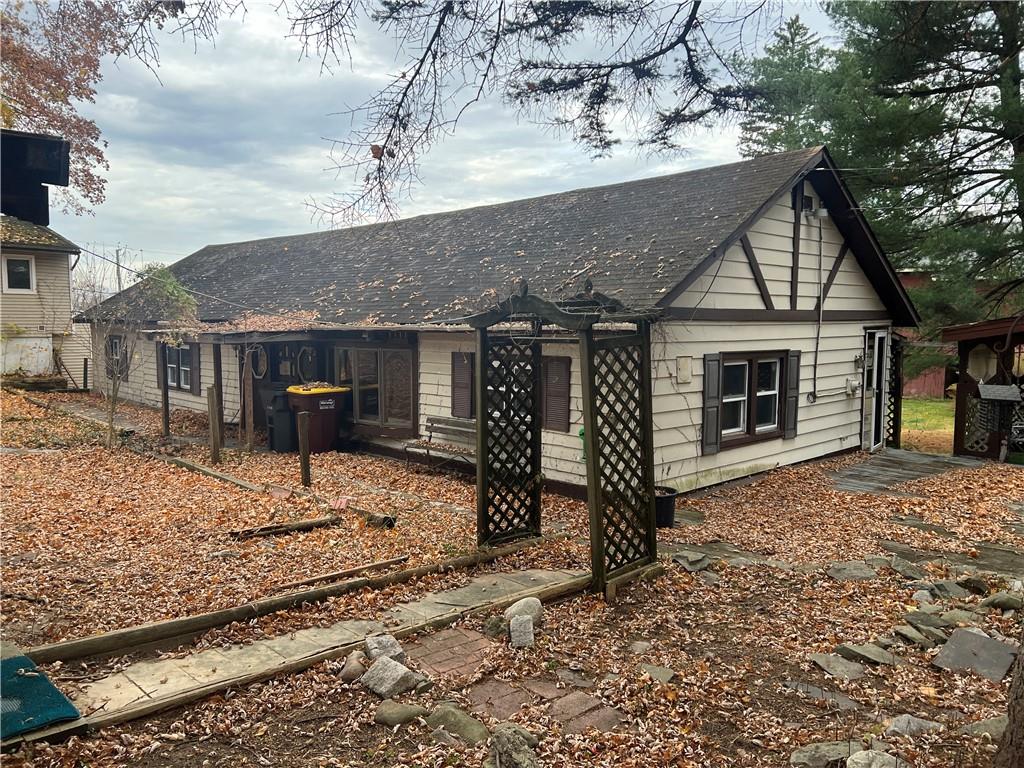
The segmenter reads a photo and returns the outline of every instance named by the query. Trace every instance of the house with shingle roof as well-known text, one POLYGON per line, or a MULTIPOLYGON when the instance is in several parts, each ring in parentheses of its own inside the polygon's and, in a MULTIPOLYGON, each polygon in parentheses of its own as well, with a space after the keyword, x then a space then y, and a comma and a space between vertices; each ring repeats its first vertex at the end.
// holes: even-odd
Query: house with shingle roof
MULTIPOLYGON (((65 363, 61 355, 77 344, 73 333, 71 291, 71 258, 80 252, 78 247, 49 227, 49 185, 68 186, 69 143, 58 137, 3 129, 0 133, 2 164, 2 214, 0 218, 0 260, 2 264, 2 284, 0 288, 0 327, 2 331, 2 373, 36 376, 44 374, 69 375, 68 365, 75 370, 71 378, 81 382, 82 357, 76 354, 65 363)), ((88 352, 90 346, 87 341, 82 346, 88 352)))
MULTIPOLYGON (((653 330, 652 375, 657 483, 688 489, 835 452, 884 445, 890 402, 891 328, 917 325, 917 313, 825 147, 818 147, 681 173, 339 230, 207 246, 169 268, 195 297, 200 324, 166 357, 165 326, 129 288, 100 307, 120 307, 149 340, 139 345, 124 394, 142 402, 205 410, 204 387, 218 384, 227 422, 243 418, 243 356, 252 362, 253 415, 260 427, 277 391, 293 383, 319 381, 351 387, 350 432, 367 445, 393 450, 403 441, 423 441, 447 423, 472 425, 475 414, 473 371, 474 337, 462 319, 494 305, 525 280, 531 293, 562 305, 591 290, 630 308, 657 314, 653 330)), ((543 364, 543 466, 547 480, 575 485, 586 481, 579 430, 582 425, 579 353, 552 333, 543 364)), ((95 338, 100 353, 108 340, 95 338)))

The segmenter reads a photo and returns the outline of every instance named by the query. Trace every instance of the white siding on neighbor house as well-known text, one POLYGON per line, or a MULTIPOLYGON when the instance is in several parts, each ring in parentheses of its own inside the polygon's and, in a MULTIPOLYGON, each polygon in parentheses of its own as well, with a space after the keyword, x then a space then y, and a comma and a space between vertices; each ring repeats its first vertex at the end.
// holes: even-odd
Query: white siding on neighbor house
MULTIPOLYGON (((4 335, 10 335, 15 326, 27 335, 53 334, 63 334, 71 330, 71 303, 69 257, 64 253, 35 252, 25 251, 24 255, 34 258, 35 289, 33 293, 11 293, 4 291, 0 296, 0 324, 4 329, 4 335)), ((22 252, 4 250, 4 256, 20 256, 22 252)))
POLYGON ((816 323, 696 323, 666 322, 657 324, 652 333, 656 482, 686 490, 843 450, 861 447, 861 397, 846 395, 847 381, 858 382, 862 379, 854 360, 863 349, 865 325, 877 328, 878 323, 850 322, 826 323, 822 325, 817 380, 818 400, 812 404, 805 397, 813 388, 816 323), (794 439, 779 438, 735 448, 723 448, 719 453, 707 456, 701 455, 700 442, 703 400, 703 356, 712 353, 795 350, 801 351, 800 394, 797 435, 794 439), (677 379, 677 367, 689 366, 690 382, 677 379))
POLYGON ((89 381, 90 389, 95 382, 96 371, 92 359, 92 333, 90 324, 74 322, 72 326, 71 333, 60 336, 54 336, 54 347, 71 377, 70 386, 81 388, 84 382, 85 359, 88 359, 89 381))
MULTIPOLYGON (((577 434, 583 423, 581 385, 578 344, 547 344, 542 346, 542 355, 571 358, 569 432, 542 430, 542 470, 548 479, 580 484, 586 484, 586 468, 582 456, 582 443, 577 434)), ((421 435, 426 435, 426 418, 433 416, 451 417, 451 358, 453 352, 475 352, 475 336, 470 333, 422 333, 419 338, 419 428, 421 435)))
MULTIPOLYGON (((790 309, 793 231, 793 212, 790 195, 786 193, 752 225, 747 234, 776 309, 790 309)), ((711 309, 747 309, 763 307, 752 272, 741 246, 737 244, 728 249, 723 260, 712 264, 672 305, 677 307, 711 309)), ((831 219, 802 218, 797 310, 814 310, 819 293, 841 249, 843 238, 831 219), (819 270, 819 227, 821 234, 821 262, 819 270)), ((880 311, 886 308, 852 254, 846 253, 823 309, 838 310, 880 311)), ((813 197, 815 208, 821 204, 808 182, 804 193, 813 197)))
MULTIPOLYGON (((151 337, 141 336, 133 343, 129 341, 129 348, 133 353, 127 380, 122 382, 119 388, 119 397, 129 401, 159 407, 161 402, 160 392, 157 376, 157 352, 156 343, 151 337)), ((187 390, 169 389, 168 398, 170 407, 203 411, 207 411, 206 388, 213 385, 214 377, 213 344, 203 343, 200 350, 200 395, 194 395, 187 390)), ((222 349, 222 372, 225 422, 238 423, 240 406, 238 361, 234 346, 224 345, 222 349)), ((104 340, 97 331, 94 335, 93 358, 96 370, 95 375, 90 372, 91 388, 108 393, 110 383, 105 367, 104 340)))

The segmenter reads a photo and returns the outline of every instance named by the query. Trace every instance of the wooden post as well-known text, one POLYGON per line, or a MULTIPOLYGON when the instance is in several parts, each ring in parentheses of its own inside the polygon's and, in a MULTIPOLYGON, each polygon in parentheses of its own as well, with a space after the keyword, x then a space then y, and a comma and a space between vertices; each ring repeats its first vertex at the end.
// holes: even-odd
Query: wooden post
POLYGON ((646 534, 649 562, 657 562, 657 538, 654 479, 653 410, 652 352, 650 323, 645 320, 637 323, 641 342, 640 384, 642 444, 643 460, 643 474, 648 507, 645 512, 646 534))
POLYGON ((307 411, 302 411, 297 414, 297 426, 302 485, 309 488, 311 484, 310 463, 309 429, 311 414, 307 411))
POLYGON ((474 367, 474 380, 475 414, 477 423, 476 462, 477 545, 482 546, 488 543, 490 536, 488 489, 490 483, 487 448, 489 439, 489 407, 487 401, 487 366, 489 354, 488 330, 480 327, 477 331, 477 340, 474 367))
POLYGON ((89 368, 89 358, 83 358, 83 380, 82 389, 88 392, 89 386, 88 382, 89 368))
POLYGON ((589 519, 591 550, 592 590, 602 592, 606 584, 605 557, 605 544, 603 530, 603 505, 600 482, 600 478, 595 375, 593 362, 595 349, 592 330, 588 328, 580 332, 581 379, 584 423, 584 443, 586 455, 589 519))
POLYGON ((254 406, 253 399, 254 395, 252 361, 252 356, 247 344, 243 348, 243 391, 244 405, 245 439, 246 449, 250 452, 254 450, 254 406))
POLYGON ((160 342, 158 356, 160 364, 160 372, 159 377, 161 401, 161 433, 164 438, 170 437, 169 409, 169 393, 167 377, 167 351, 166 344, 160 342))
POLYGON ((207 388, 210 453, 211 464, 216 465, 220 463, 220 454, 221 442, 220 425, 217 418, 218 412, 218 399, 215 385, 207 388))
POLYGON ((224 394, 222 368, 222 349, 220 343, 215 342, 212 344, 213 352, 214 374, 214 387, 216 391, 217 408, 216 419, 218 427, 218 433, 219 447, 224 447, 224 394))

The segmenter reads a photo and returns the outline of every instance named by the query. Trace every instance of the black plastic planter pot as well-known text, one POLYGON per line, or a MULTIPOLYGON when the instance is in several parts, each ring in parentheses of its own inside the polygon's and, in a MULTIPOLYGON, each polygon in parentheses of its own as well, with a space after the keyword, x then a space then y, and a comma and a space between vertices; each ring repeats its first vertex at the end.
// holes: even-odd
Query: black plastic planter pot
POLYGON ((670 528, 674 526, 675 508, 676 497, 680 494, 675 489, 661 486, 655 486, 655 505, 656 527, 661 528, 670 528))

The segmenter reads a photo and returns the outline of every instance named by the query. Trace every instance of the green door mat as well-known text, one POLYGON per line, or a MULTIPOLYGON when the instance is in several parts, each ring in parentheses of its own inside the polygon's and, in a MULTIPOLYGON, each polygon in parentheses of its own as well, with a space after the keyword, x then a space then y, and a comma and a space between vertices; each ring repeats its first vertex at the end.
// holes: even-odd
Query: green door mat
MULTIPOLYGON (((80 715, 76 708, 26 656, 19 654, 0 659, 0 740, 4 741, 22 734, 37 730, 56 723, 77 719, 80 715)), ((5 644, 5 652, 11 647, 5 644)))

